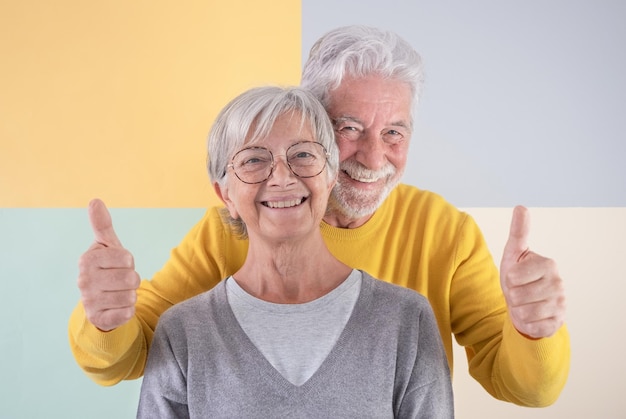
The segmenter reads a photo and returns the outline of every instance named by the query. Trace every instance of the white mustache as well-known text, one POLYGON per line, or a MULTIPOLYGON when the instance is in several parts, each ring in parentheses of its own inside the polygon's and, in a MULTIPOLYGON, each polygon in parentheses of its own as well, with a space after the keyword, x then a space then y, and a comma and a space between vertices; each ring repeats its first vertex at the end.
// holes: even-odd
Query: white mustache
POLYGON ((390 177, 396 174, 396 169, 392 164, 388 163, 382 168, 379 170, 371 170, 354 160, 348 160, 340 163, 340 169, 350 176, 353 179, 365 183, 372 183, 384 178, 390 177))

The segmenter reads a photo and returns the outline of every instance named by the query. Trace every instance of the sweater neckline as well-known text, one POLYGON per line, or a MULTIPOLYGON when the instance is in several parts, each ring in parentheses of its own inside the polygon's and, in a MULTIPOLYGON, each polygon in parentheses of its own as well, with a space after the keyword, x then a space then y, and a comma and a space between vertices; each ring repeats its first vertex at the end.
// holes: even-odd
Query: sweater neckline
POLYGON ((225 281, 220 282, 219 297, 226 308, 220 312, 224 320, 235 327, 230 329, 231 344, 243 349, 242 353, 248 365, 255 366, 255 370, 260 372, 267 377, 266 384, 281 389, 286 392, 308 392, 314 390, 317 386, 322 385, 329 375, 335 370, 335 366, 339 359, 339 355, 348 347, 353 335, 358 329, 357 325, 364 321, 372 292, 373 278, 361 271, 362 275, 361 290, 348 321, 338 339, 326 358, 311 377, 304 384, 297 386, 290 382, 274 367, 254 344, 240 326, 228 301, 225 281))
POLYGON ((389 207, 397 194, 397 185, 381 205, 374 213, 369 220, 359 227, 353 228, 343 228, 333 226, 322 220, 321 225, 321 231, 324 236, 339 241, 362 240, 374 234, 378 234, 379 229, 385 218, 383 215, 387 212, 389 207))

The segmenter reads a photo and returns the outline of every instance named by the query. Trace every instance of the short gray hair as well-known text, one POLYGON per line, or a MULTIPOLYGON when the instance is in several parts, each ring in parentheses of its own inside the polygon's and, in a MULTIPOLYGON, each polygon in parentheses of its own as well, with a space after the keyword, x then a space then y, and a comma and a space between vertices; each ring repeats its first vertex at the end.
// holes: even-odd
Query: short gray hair
MULTIPOLYGON (((228 165, 233 155, 243 147, 246 139, 250 138, 249 144, 266 138, 278 117, 295 111, 300 113, 300 118, 293 123, 299 123, 301 127, 309 124, 314 139, 325 147, 329 154, 326 167, 329 182, 336 178, 339 164, 339 152, 335 139, 333 126, 324 108, 318 99, 309 91, 300 87, 263 86, 250 89, 234 98, 220 111, 208 135, 207 148, 207 167, 210 179, 221 186, 225 184, 228 165)), ((241 220, 232 219, 226 210, 221 213, 226 222, 231 225, 236 233, 243 237, 247 236, 245 226, 241 220)))
POLYGON ((416 107, 420 96, 424 77, 421 57, 409 43, 394 32, 372 27, 359 25, 354 25, 337 28, 323 35, 312 47, 307 61, 304 66, 302 75, 301 86, 310 90, 325 106, 329 105, 329 91, 338 87, 345 76, 350 76, 359 78, 373 75, 377 75, 404 82, 411 86, 412 108, 416 107))

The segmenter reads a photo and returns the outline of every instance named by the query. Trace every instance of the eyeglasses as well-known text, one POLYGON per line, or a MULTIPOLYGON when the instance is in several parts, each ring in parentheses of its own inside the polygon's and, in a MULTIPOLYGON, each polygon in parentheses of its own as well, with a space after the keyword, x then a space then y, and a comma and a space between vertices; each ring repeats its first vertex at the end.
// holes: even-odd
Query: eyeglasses
MULTIPOLYGON (((252 146, 243 149, 235 154, 227 168, 232 168, 238 179, 247 184, 255 184, 264 182, 271 176, 275 167, 275 163, 274 156, 270 150, 264 147, 252 146)), ((287 148, 285 155, 287 165, 293 174, 301 178, 310 178, 319 175, 323 170, 330 155, 321 143, 310 141, 302 141, 293 144, 287 148)))

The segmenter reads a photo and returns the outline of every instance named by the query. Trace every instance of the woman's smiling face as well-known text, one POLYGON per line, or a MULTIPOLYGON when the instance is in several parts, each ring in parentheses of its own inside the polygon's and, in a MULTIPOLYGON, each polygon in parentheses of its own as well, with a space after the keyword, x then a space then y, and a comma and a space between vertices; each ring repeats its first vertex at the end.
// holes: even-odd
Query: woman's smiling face
MULTIPOLYGON (((304 141, 316 142, 308 121, 301 122, 301 115, 298 111, 279 115, 267 137, 253 142, 255 147, 263 147, 271 151, 274 159, 274 168, 268 179, 262 182, 253 184, 244 183, 236 176, 233 168, 229 167, 227 180, 224 187, 218 187, 220 194, 233 218, 241 218, 246 225, 248 234, 251 239, 257 236, 280 241, 306 235, 314 229, 319 229, 319 225, 326 211, 328 197, 336 180, 329 178, 328 171, 324 169, 319 175, 306 178, 297 177, 287 165, 286 152, 289 147, 296 143, 304 141)), ((245 146, 251 146, 247 137, 245 146)))

